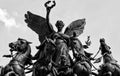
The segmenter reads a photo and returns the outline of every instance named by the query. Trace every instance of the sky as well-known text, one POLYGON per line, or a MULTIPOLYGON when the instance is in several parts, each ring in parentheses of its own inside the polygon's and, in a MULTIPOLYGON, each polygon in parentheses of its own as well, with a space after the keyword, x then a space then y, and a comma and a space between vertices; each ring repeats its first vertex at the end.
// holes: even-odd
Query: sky
MULTIPOLYGON (((66 27, 73 21, 79 19, 85 18, 86 19, 86 23, 84 31, 83 35, 82 33, 78 38, 82 41, 83 45, 85 41, 90 34, 91 38, 91 41, 92 43, 89 49, 85 50, 87 51, 96 54, 99 48, 99 40, 100 38, 104 38, 106 39, 106 43, 111 47, 111 49, 113 56, 118 62, 120 65, 120 50, 119 52, 120 35, 119 31, 120 27, 120 0, 56 0, 56 5, 52 10, 50 14, 50 21, 52 24, 55 30, 56 30, 55 26, 54 26, 57 20, 61 20, 65 23, 66 27)), ((34 42, 31 44, 32 50, 32 55, 34 55, 37 51, 38 50, 34 47, 37 46, 40 44, 38 40, 38 35, 29 28, 28 28, 26 23, 24 21, 25 18, 24 15, 27 11, 31 11, 33 13, 40 15, 44 17, 46 16, 46 10, 44 6, 44 3, 49 0, 0 0, 0 42, 0 65, 6 66, 5 65, 9 63, 9 59, 1 57, 5 54, 10 54, 8 44, 13 41, 16 41, 18 37, 26 39, 29 41, 34 42)), ((96 56, 99 57, 100 55, 96 56)), ((95 66, 97 67, 96 63, 95 66)))

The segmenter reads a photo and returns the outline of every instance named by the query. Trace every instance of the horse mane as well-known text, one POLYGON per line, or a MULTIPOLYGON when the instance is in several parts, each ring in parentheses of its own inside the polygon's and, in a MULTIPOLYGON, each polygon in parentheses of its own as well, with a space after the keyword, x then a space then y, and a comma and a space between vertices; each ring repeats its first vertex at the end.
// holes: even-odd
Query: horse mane
POLYGON ((39 46, 39 51, 34 55, 39 59, 40 59, 44 57, 45 55, 44 49, 45 45, 45 42, 43 43, 39 46))
POLYGON ((45 58, 47 55, 46 54, 46 50, 45 49, 47 44, 46 41, 47 43, 46 39, 39 47, 38 50, 39 48, 38 54, 37 52, 35 56, 39 59, 45 58))
POLYGON ((78 42, 83 49, 83 47, 82 43, 78 38, 74 37, 71 37, 71 40, 74 41, 74 40, 78 41, 78 42))

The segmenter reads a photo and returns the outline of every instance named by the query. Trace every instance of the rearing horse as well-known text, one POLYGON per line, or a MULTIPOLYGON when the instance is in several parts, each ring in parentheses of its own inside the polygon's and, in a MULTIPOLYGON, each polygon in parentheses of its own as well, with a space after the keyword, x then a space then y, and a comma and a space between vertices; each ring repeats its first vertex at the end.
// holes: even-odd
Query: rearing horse
POLYGON ((89 58, 87 57, 84 51, 84 49, 82 43, 79 41, 80 40, 74 37, 72 39, 71 37, 72 44, 71 42, 72 46, 71 46, 73 53, 73 55, 75 58, 76 59, 73 65, 73 71, 76 75, 77 73, 77 76, 89 76, 90 75, 92 66, 91 66, 89 58))
MULTIPOLYGON (((31 59, 30 60, 31 54, 31 48, 29 44, 32 42, 28 42, 28 41, 24 39, 18 38, 19 39, 15 42, 11 42, 9 45, 10 49, 11 47, 10 51, 14 51, 18 52, 14 55, 11 55, 12 59, 4 68, 4 75, 1 76, 25 76, 25 71, 24 73, 25 67, 25 65, 27 65, 31 63, 30 61, 31 59)), ((8 55, 4 55, 4 57, 6 56, 8 55)))
POLYGON ((53 53, 54 54, 56 47, 56 46, 52 40, 47 38, 46 38, 44 42, 42 43, 43 44, 38 47, 39 50, 36 54, 33 59, 34 59, 38 60, 34 63, 33 68, 33 72, 32 76, 47 76, 48 74, 51 75, 52 73, 51 66, 53 65, 51 64, 52 58, 53 53))
POLYGON ((98 76, 120 76, 120 66, 118 65, 116 60, 114 59, 110 50, 110 47, 105 43, 105 39, 103 38, 101 39, 100 40, 100 46, 101 44, 100 48, 103 59, 103 64, 101 66, 99 71, 98 72, 98 76))

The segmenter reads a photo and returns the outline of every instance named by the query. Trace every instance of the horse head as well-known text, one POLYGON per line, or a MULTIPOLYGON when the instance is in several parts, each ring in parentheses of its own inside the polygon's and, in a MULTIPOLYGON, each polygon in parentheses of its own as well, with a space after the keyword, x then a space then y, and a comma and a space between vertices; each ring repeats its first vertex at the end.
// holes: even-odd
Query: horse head
POLYGON ((11 51, 17 51, 21 52, 27 48, 29 44, 30 44, 32 43, 24 39, 20 38, 18 38, 17 41, 9 43, 9 47, 11 48, 11 51))
POLYGON ((52 40, 48 38, 46 38, 45 42, 44 51, 47 56, 52 56, 54 54, 56 47, 55 42, 52 40))
POLYGON ((71 38, 71 43, 73 48, 78 48, 80 51, 83 47, 83 46, 81 42, 81 41, 76 38, 72 37, 74 38, 71 38))
POLYGON ((36 48, 39 49, 39 52, 34 56, 36 60, 37 58, 39 60, 44 58, 45 62, 48 61, 50 61, 53 56, 56 49, 56 47, 55 42, 51 39, 46 37, 43 42, 39 47, 36 48))
POLYGON ((38 47, 39 51, 35 56, 36 57, 40 57, 36 59, 38 60, 34 63, 33 67, 34 66, 35 66, 34 70, 35 69, 33 72, 33 76, 41 75, 42 76, 46 76, 49 72, 50 68, 49 67, 50 65, 48 64, 51 64, 52 57, 55 51, 56 47, 56 46, 53 40, 50 39, 46 37, 46 39, 44 39, 43 43, 38 47), (35 67, 38 66, 40 67, 35 67))

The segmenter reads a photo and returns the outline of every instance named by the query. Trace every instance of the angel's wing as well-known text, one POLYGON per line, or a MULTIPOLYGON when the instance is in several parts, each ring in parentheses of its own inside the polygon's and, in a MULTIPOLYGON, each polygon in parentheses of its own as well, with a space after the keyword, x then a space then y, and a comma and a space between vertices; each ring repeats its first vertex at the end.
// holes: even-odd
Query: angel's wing
POLYGON ((42 17, 32 13, 28 11, 26 15, 25 13, 25 22, 26 22, 28 27, 30 28, 39 35, 39 41, 42 43, 44 41, 45 37, 49 35, 54 32, 52 25, 50 23, 50 28, 47 24, 47 23, 46 19, 42 17))
POLYGON ((79 19, 74 21, 66 28, 64 33, 70 36, 71 38, 73 35, 73 33, 75 33, 77 38, 79 35, 83 33, 84 28, 85 24, 86 24, 85 19, 79 19))

